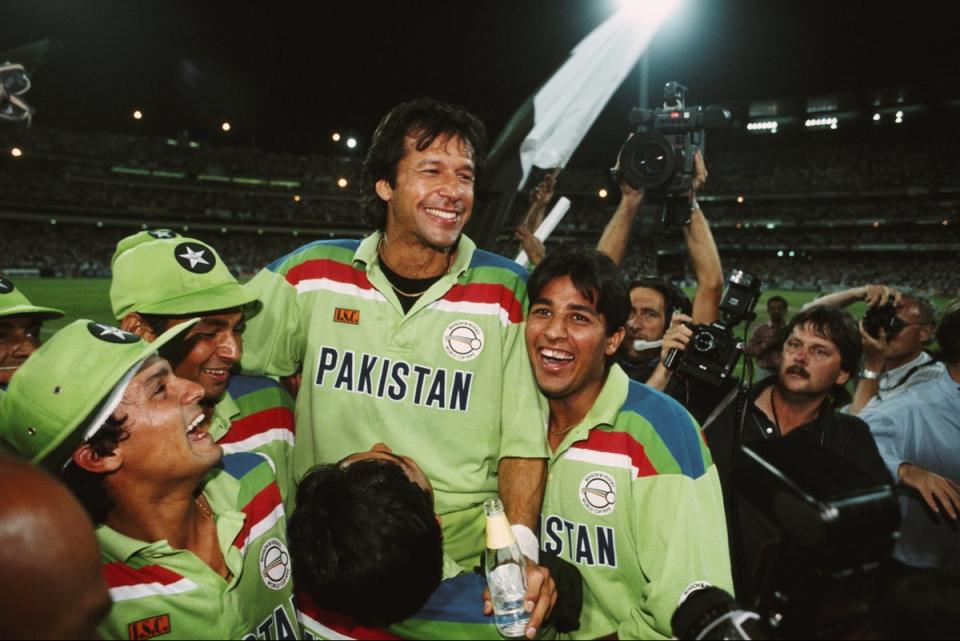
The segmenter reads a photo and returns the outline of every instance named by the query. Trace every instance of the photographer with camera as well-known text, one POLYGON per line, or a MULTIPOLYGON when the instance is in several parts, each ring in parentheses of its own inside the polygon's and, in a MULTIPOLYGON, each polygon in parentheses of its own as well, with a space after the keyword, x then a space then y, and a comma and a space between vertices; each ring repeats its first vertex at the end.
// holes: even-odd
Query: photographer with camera
POLYGON ((848 410, 850 414, 856 415, 894 398, 915 386, 942 376, 946 368, 923 349, 933 338, 937 320, 936 306, 924 297, 904 294, 890 287, 879 285, 867 285, 824 296, 805 305, 804 309, 817 305, 830 305, 842 308, 862 300, 870 306, 860 325, 860 332, 863 340, 864 360, 853 401, 848 410))
POLYGON ((829 400, 836 386, 843 386, 857 370, 861 357, 861 339, 851 319, 836 307, 817 306, 796 314, 786 328, 778 374, 755 387, 747 399, 734 392, 729 394, 703 425, 703 432, 719 472, 724 494, 736 594, 741 603, 749 606, 762 589, 762 579, 756 572, 763 558, 767 557, 777 544, 776 532, 756 508, 747 502, 734 485, 733 462, 740 445, 776 439, 805 443, 838 457, 878 485, 890 484, 889 475, 865 423, 856 417, 837 413, 829 400))
POLYGON ((896 559, 911 568, 960 568, 960 539, 956 530, 960 515, 960 459, 956 456, 960 446, 960 300, 955 300, 948 306, 935 334, 941 349, 940 357, 945 365, 934 379, 910 388, 893 399, 869 406, 859 415, 869 425, 883 459, 894 478, 912 491, 900 495, 902 530, 894 554, 896 559))

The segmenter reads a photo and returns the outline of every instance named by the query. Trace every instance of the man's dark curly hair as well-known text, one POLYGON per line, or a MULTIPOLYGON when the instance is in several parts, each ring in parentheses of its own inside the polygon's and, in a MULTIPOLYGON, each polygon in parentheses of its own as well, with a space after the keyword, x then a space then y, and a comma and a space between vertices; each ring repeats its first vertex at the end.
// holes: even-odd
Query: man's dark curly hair
POLYGON ((405 139, 409 136, 414 138, 417 150, 425 150, 439 138, 459 137, 469 148, 478 175, 487 151, 487 135, 485 127, 478 117, 458 106, 449 104, 430 98, 418 98, 399 105, 390 111, 378 125, 363 165, 360 201, 370 225, 375 229, 384 230, 386 225, 387 203, 380 198, 375 190, 378 180, 387 180, 392 187, 396 187, 397 165, 405 154, 405 139))
POLYGON ((410 480, 398 464, 380 459, 369 459, 346 465, 324 465, 313 468, 299 484, 296 496, 296 508, 288 523, 288 537, 296 584, 321 608, 350 616, 362 625, 382 627, 407 619, 419 611, 442 580, 443 558, 442 533, 436 518, 431 494, 410 480))

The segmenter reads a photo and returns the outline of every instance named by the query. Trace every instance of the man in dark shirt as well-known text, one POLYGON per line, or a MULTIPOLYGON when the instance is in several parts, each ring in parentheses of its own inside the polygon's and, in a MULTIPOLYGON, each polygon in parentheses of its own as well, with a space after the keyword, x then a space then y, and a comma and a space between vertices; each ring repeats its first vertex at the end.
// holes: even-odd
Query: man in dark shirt
POLYGON ((734 486, 732 470, 734 457, 740 445, 780 438, 812 444, 846 462, 864 478, 865 488, 888 484, 892 481, 866 424, 858 418, 836 412, 831 403, 830 394, 837 386, 843 386, 858 369, 862 353, 860 334, 852 320, 839 309, 820 306, 797 313, 786 329, 778 374, 759 383, 752 392, 741 434, 735 394, 729 395, 704 425, 704 434, 719 472, 724 495, 735 585, 738 597, 744 605, 750 603, 761 587, 757 573, 759 562, 776 540, 776 532, 734 486))

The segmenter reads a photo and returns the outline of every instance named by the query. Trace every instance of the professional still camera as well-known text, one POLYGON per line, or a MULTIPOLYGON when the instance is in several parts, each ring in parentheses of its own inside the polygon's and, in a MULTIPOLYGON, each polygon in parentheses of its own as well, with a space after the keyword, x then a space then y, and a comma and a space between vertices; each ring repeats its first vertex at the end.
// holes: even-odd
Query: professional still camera
POLYGON ((668 370, 678 371, 716 386, 721 385, 732 373, 744 350, 744 342, 733 334, 732 329, 742 322, 756 319, 754 311, 760 296, 761 282, 756 276, 734 268, 729 276, 724 294, 720 304, 722 319, 708 325, 687 323, 694 333, 686 350, 671 349, 663 364, 668 370))
POLYGON ((873 307, 867 310, 863 317, 863 323, 865 331, 871 336, 875 338, 879 338, 880 329, 884 330, 885 334, 887 340, 891 340, 903 330, 906 326, 903 320, 897 316, 895 304, 891 301, 886 304, 873 307))
POLYGON ((694 154, 697 150, 704 154, 705 130, 725 127, 731 120, 730 111, 718 106, 686 106, 687 88, 675 81, 666 83, 664 91, 664 104, 662 109, 633 108, 629 117, 630 125, 635 128, 635 134, 627 140, 620 153, 619 168, 614 174, 614 181, 622 180, 635 189, 644 189, 649 202, 662 203, 662 223, 680 225, 690 223, 688 193, 695 175, 694 154))

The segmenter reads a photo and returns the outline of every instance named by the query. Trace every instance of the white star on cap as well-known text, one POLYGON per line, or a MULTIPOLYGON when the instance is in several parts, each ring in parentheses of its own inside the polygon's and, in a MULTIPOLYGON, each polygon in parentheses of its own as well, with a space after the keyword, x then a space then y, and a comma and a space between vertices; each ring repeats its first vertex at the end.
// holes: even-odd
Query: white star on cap
POLYGON ((172 238, 173 234, 169 231, 165 230, 159 230, 154 232, 154 236, 159 239, 164 238, 172 238))
POLYGON ((127 337, 123 331, 117 328, 105 325, 100 325, 100 329, 104 331, 99 335, 101 338, 106 336, 111 335, 123 340, 127 340, 127 337))
POLYGON ((201 249, 194 251, 191 248, 185 247, 186 253, 182 255, 179 255, 179 257, 189 261, 191 269, 195 268, 199 264, 209 265, 210 263, 203 258, 205 250, 201 249))

